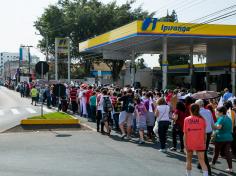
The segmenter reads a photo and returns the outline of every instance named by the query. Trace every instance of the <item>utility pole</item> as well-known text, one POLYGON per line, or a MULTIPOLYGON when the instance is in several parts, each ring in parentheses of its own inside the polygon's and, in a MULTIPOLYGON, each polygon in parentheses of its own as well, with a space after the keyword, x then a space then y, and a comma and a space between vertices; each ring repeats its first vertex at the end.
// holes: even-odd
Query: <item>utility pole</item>
MULTIPOLYGON (((48 64, 49 58, 48 57, 49 53, 48 42, 49 44, 48 39, 48 34, 45 35, 46 41, 46 61, 48 64)), ((47 80, 49 81, 49 76, 50 78, 49 71, 46 75, 47 80)))
POLYGON ((48 48, 48 37, 47 33, 45 37, 46 39, 46 61, 47 63, 49 59, 48 58, 49 49, 48 48))
POLYGON ((71 64, 70 51, 70 38, 69 37, 67 38, 68 42, 68 84, 72 83, 71 82, 71 64))

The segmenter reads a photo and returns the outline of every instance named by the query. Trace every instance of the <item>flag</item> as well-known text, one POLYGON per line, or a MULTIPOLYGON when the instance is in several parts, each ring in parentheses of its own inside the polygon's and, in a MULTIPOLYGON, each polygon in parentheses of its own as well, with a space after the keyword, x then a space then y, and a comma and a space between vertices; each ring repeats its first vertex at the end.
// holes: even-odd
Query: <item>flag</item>
POLYGON ((19 52, 19 62, 22 63, 23 59, 23 49, 24 48, 20 47, 19 52))
POLYGON ((220 107, 222 107, 224 103, 223 101, 223 97, 222 95, 218 104, 217 108, 220 107))

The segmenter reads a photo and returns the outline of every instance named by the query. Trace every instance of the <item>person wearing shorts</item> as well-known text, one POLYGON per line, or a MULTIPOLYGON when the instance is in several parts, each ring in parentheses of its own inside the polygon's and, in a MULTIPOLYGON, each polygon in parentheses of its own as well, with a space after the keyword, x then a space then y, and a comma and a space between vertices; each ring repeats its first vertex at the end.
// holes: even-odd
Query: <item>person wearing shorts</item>
POLYGON ((184 119, 184 130, 183 128, 184 133, 184 143, 187 154, 186 165, 186 176, 191 176, 193 151, 194 152, 195 150, 197 153, 198 159, 201 166, 203 172, 203 176, 208 176, 208 169, 205 162, 204 157, 204 153, 206 149, 206 124, 205 119, 201 116, 199 112, 201 107, 197 104, 192 104, 190 107, 190 114, 192 115, 184 119))
POLYGON ((147 110, 145 106, 141 101, 138 97, 136 100, 135 113, 137 121, 137 127, 139 131, 139 137, 140 135, 139 144, 143 144, 145 143, 144 140, 144 130, 148 129, 147 128, 147 122, 146 124, 147 118, 147 110))
POLYGON ((123 102, 122 111, 120 114, 119 119, 119 124, 122 134, 121 138, 123 139, 126 135, 124 127, 125 123, 127 126, 127 139, 131 139, 131 132, 133 120, 133 113, 126 112, 128 111, 128 104, 129 99, 133 99, 133 92, 130 88, 127 93, 127 95, 125 95, 120 98, 119 97, 119 101, 123 102))

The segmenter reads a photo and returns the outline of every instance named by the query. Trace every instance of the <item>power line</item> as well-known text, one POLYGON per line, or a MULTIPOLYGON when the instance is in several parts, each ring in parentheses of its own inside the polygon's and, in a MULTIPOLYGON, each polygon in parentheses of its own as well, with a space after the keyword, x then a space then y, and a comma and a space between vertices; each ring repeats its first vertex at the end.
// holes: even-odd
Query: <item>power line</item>
MULTIPOLYGON (((163 12, 167 10, 169 7, 171 9, 173 5, 173 8, 177 6, 175 5, 178 5, 187 4, 185 3, 189 1, 187 0, 183 0, 179 2, 178 0, 176 1, 174 2, 176 3, 170 3, 171 5, 170 6, 166 6, 161 8, 158 10, 157 9, 157 13, 163 12), (161 10, 162 9, 164 10, 161 10)), ((191 0, 190 0, 191 2, 193 1, 191 0)))
POLYGON ((174 10, 178 11, 178 13, 184 11, 186 9, 190 9, 190 8, 198 5, 202 3, 203 2, 207 2, 207 0, 200 0, 198 1, 191 1, 194 3, 190 4, 187 4, 183 6, 180 6, 182 7, 178 9, 178 8, 174 10))
MULTIPOLYGON (((219 14, 217 13, 222 12, 236 7, 236 5, 232 5, 234 6, 231 6, 227 8, 221 10, 208 15, 197 19, 195 21, 203 20, 203 19, 216 15, 214 14, 219 14)), ((221 19, 220 17, 216 17, 212 19, 209 20, 212 20, 207 23, 211 22, 214 22, 214 20, 219 19, 217 20, 223 19, 229 17, 230 17, 230 15, 226 17, 221 16, 221 19)), ((72 25, 71 24, 67 24, 67 25, 62 24, 60 25, 56 26, 58 27, 52 27, 54 28, 58 28, 54 30, 48 30, 52 32, 53 31, 59 30, 58 29, 59 26, 64 27, 68 25, 72 25)), ((153 39, 155 40, 159 39, 157 38, 153 39)), ((147 42, 149 41, 144 41, 147 42)), ((198 1, 197 3, 199 3, 198 1)), ((170 33, 169 35, 171 35, 170 33)), ((122 46, 121 48, 123 48, 122 46)), ((118 49, 120 49, 119 47, 118 49)))
POLYGON ((196 19, 190 22, 196 22, 200 20, 202 20, 209 17, 216 15, 218 15, 218 14, 223 12, 227 10, 232 10, 230 9, 236 8, 236 5, 232 5, 232 6, 222 9, 207 15, 196 19))

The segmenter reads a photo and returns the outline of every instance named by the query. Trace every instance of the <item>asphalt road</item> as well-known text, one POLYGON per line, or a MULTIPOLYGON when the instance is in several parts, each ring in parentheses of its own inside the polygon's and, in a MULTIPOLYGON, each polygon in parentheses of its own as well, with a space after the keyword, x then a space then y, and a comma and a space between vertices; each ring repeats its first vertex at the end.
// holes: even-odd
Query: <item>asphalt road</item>
MULTIPOLYGON (((7 133, 0 133, 0 176, 77 176, 81 175, 90 176, 175 176, 181 176, 185 175, 185 155, 178 152, 170 152, 164 153, 158 152, 160 145, 156 143, 149 143, 142 145, 137 145, 137 137, 131 141, 120 141, 120 135, 113 131, 110 137, 101 135, 95 131, 52 131, 48 132, 7 133)), ((30 106, 30 99, 21 99, 18 93, 0 87, 0 109, 5 114, 0 116, 0 129, 19 123, 20 119, 32 113, 25 111, 26 107, 31 108, 38 113, 39 107, 30 106)), ((226 161, 221 158, 213 171, 213 175, 218 176, 225 176, 228 174, 224 171, 226 168, 226 161)), ((196 169, 196 164, 197 160, 193 158, 193 176, 197 176, 202 175, 200 171, 196 169)), ((95 128, 95 124, 87 122, 85 118, 81 118, 81 122, 95 128)), ((232 166, 236 168, 235 159, 232 166)))
MULTIPOLYGON (((169 152, 166 154, 158 152, 158 144, 146 144, 141 146, 137 144, 135 140, 130 142, 128 141, 121 141, 118 135, 113 133, 111 137, 105 136, 93 131, 71 131, 61 132, 52 131, 50 132, 20 133, 4 133, 0 134, 0 176, 7 176, 77 176, 81 175, 90 176, 172 176, 181 176, 185 175, 185 157, 183 154, 176 152, 169 152)), ((223 171, 227 165, 225 160, 220 159, 220 164, 217 164, 218 169, 213 170, 214 175, 221 176, 228 175, 223 171)), ((193 176, 198 176, 202 174, 196 168, 196 161, 194 158, 193 171, 193 176)))
MULTIPOLYGON (((19 93, 8 89, 4 87, 0 86, 0 132, 2 132, 8 129, 20 124, 20 120, 31 116, 38 115, 40 114, 41 110, 39 105, 35 107, 31 105, 31 100, 27 98, 21 98, 19 93)), ((46 113, 53 112, 53 111, 44 107, 45 114, 46 113)))

